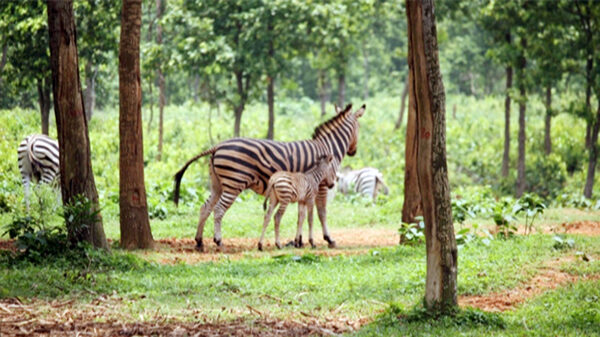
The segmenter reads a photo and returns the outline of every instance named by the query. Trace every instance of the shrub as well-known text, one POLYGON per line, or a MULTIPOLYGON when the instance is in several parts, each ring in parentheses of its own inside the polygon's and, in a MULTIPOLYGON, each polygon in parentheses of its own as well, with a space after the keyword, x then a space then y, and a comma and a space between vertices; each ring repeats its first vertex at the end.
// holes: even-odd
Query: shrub
POLYGON ((566 165, 558 155, 554 154, 548 155, 538 155, 534 156, 533 160, 528 160, 526 164, 526 179, 528 187, 528 191, 537 194, 546 200, 554 198, 560 193, 564 187, 567 179, 567 172, 566 165))

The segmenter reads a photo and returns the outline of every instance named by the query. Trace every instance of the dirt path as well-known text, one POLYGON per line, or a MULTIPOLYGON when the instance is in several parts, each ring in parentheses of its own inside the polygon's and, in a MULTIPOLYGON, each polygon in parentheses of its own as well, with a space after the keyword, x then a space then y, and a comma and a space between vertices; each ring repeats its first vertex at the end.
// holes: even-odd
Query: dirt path
POLYGON ((459 297, 459 305, 463 307, 474 307, 485 311, 500 312, 514 309, 518 305, 529 299, 539 295, 547 291, 584 280, 596 280, 600 279, 600 275, 592 275, 585 277, 569 274, 560 270, 561 266, 566 263, 571 263, 575 262, 575 257, 564 257, 548 261, 539 269, 539 273, 535 275, 527 282, 515 288, 506 291, 481 295, 463 296, 459 297))

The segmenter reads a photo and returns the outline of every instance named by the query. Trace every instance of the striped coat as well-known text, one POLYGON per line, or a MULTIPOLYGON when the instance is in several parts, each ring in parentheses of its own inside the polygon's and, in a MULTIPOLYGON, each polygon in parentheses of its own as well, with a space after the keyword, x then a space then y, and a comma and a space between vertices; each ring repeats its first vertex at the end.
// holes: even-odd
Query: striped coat
POLYGON ((320 156, 314 165, 305 172, 295 172, 279 171, 275 173, 270 177, 265 195, 265 199, 263 207, 266 211, 263 226, 262 233, 258 245, 258 249, 262 250, 262 244, 265 232, 275 207, 279 204, 281 204, 275 216, 275 229, 276 247, 281 248, 279 237, 279 230, 281 218, 290 202, 298 202, 298 220, 296 237, 294 241, 295 247, 302 247, 302 226, 308 209, 309 237, 309 241, 312 247, 315 247, 313 236, 313 211, 315 199, 318 193, 321 180, 330 188, 334 187, 335 179, 335 170, 331 164, 333 157, 330 155, 320 156), (266 208, 267 202, 270 202, 268 210, 266 208))
MULTIPOLYGON (((197 249, 203 251, 203 230, 207 218, 214 210, 214 242, 220 247, 222 243, 221 230, 221 220, 238 195, 245 189, 251 189, 259 194, 264 195, 268 181, 272 174, 279 171, 300 172, 313 165, 317 157, 327 154, 332 154, 335 168, 337 168, 345 155, 354 155, 357 149, 359 125, 358 120, 365 112, 365 105, 353 113, 349 104, 344 110, 340 110, 334 117, 318 126, 314 131, 312 139, 292 142, 279 142, 270 140, 237 138, 224 141, 192 158, 176 173, 174 199, 178 202, 181 179, 187 168, 195 161, 204 156, 210 155, 209 169, 211 180, 211 194, 202 207, 196 235, 197 249)), ((323 230, 323 236, 331 248, 336 244, 329 236, 326 221, 327 186, 321 184, 316 202, 319 217, 323 230)))
POLYGON ((60 166, 59 165, 59 149, 58 142, 45 135, 34 134, 26 137, 20 144, 18 148, 18 158, 19 170, 21 174, 25 192, 25 198, 27 210, 29 210, 29 204, 30 186, 31 182, 36 182, 40 181, 47 184, 54 183, 59 175, 60 166))
POLYGON ((357 193, 370 197, 375 201, 380 190, 386 195, 389 193, 389 189, 384 182, 382 173, 378 169, 371 167, 366 167, 358 170, 346 171, 343 170, 337 173, 337 190, 344 194, 357 193))

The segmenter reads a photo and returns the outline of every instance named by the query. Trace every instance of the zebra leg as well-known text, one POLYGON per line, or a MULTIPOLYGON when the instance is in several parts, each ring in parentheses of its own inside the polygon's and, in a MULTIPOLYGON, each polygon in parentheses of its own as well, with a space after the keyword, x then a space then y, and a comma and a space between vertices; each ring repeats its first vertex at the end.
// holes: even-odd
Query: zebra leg
POLYGON ((223 217, 225 213, 231 206, 241 191, 227 191, 222 193, 218 202, 214 210, 214 238, 213 240, 218 247, 222 247, 221 222, 223 217))
POLYGON ((30 187, 31 179, 29 176, 23 175, 24 195, 24 197, 26 205, 26 210, 28 214, 30 210, 30 203, 29 199, 30 195, 30 187))
POLYGON ((320 185, 316 201, 318 216, 322 226, 323 232, 323 236, 324 240, 328 242, 328 248, 336 248, 336 242, 330 238, 329 232, 327 226, 326 215, 327 193, 328 189, 326 185, 320 185))
POLYGON ((312 202, 307 203, 308 216, 309 234, 309 242, 312 248, 316 248, 316 246, 314 242, 313 227, 313 219, 314 201, 310 201, 312 202))
POLYGON ((199 221, 195 238, 196 244, 196 249, 201 252, 204 250, 203 243, 203 232, 206 221, 210 214, 213 210, 216 204, 221 197, 222 191, 220 183, 216 177, 211 168, 210 172, 211 180, 211 193, 208 199, 206 200, 201 209, 199 221))
POLYGON ((280 224, 282 217, 285 212, 286 208, 288 204, 287 202, 282 201, 275 215, 274 219, 275 225, 274 223, 275 231, 275 242, 278 249, 281 249, 282 245, 281 247, 279 232, 280 224))
POLYGON ((302 228, 306 215, 306 205, 303 203, 298 202, 298 216, 297 231, 296 236, 294 242, 294 247, 298 248, 302 248, 303 247, 302 232, 302 228))
POLYGON ((266 229, 270 221, 273 212, 277 204, 276 198, 274 198, 270 200, 270 202, 269 207, 265 214, 264 219, 262 232, 258 244, 258 250, 261 251, 263 250, 263 241, 266 229))

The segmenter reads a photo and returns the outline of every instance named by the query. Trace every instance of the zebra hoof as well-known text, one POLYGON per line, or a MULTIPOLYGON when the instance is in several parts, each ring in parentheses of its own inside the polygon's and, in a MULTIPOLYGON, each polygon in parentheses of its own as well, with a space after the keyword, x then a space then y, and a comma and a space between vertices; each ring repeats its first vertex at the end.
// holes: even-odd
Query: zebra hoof
POLYGON ((304 245, 301 239, 300 240, 296 240, 294 243, 294 247, 297 248, 302 248, 304 245))
POLYGON ((312 248, 316 248, 316 246, 313 239, 309 239, 309 242, 312 248))
POLYGON ((337 246, 335 241, 332 240, 328 242, 328 248, 336 248, 337 246))
MULTIPOLYGON (((286 246, 284 247, 290 247, 295 246, 295 242, 296 241, 292 240, 290 241, 284 245, 286 246)), ((278 248, 282 248, 280 247, 278 246, 278 248)))
POLYGON ((279 249, 283 248, 282 247, 280 243, 278 242, 276 242, 276 247, 279 249))
POLYGON ((259 251, 263 251, 263 246, 261 242, 259 242, 258 245, 258 249, 259 251))
POLYGON ((204 247, 201 239, 200 241, 197 241, 197 243, 195 247, 196 251, 200 252, 204 252, 204 247))
POLYGON ((216 245, 220 247, 222 246, 222 240, 220 239, 214 238, 213 240, 216 245))

